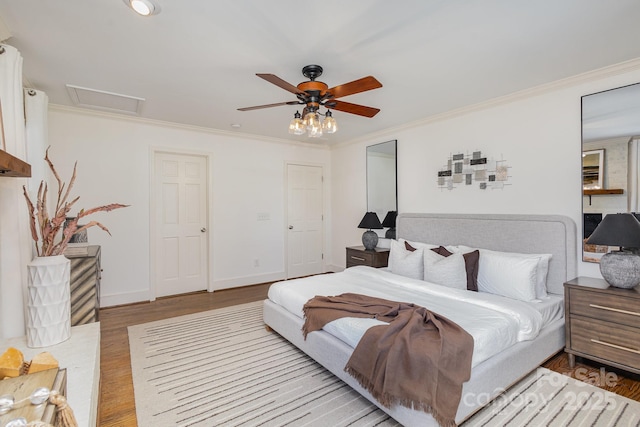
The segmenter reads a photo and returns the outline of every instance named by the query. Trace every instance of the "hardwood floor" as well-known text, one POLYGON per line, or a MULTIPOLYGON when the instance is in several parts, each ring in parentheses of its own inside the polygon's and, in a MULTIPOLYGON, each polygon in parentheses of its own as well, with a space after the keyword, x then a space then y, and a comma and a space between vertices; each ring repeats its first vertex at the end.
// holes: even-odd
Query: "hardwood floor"
MULTIPOLYGON (((269 283, 208 293, 206 292, 159 299, 153 302, 101 309, 100 313, 101 335, 101 385, 99 409, 99 426, 136 427, 135 404, 129 355, 128 326, 217 308, 266 299, 269 283)), ((578 359, 575 369, 569 369, 567 357, 562 351, 542 365, 551 370, 580 379, 640 402, 640 376, 606 367, 606 372, 601 371, 601 366, 589 361, 578 359)))

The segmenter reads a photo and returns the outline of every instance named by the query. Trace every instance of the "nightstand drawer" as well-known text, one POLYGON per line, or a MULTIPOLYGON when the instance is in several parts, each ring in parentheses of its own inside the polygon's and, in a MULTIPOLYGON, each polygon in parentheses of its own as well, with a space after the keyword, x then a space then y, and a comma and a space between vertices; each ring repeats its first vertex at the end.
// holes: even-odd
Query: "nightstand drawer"
POLYGON ((371 265, 373 262, 375 253, 367 253, 363 251, 355 251, 347 249, 347 263, 353 265, 371 265))
POLYGON ((364 247, 346 247, 346 267, 348 268, 353 266, 362 265, 378 268, 387 266, 389 254, 389 250, 377 248, 372 251, 365 250, 364 247))
POLYGON ((571 349, 575 351, 597 357, 602 359, 616 362, 636 369, 640 369, 640 331, 634 328, 622 325, 618 325, 608 322, 578 317, 571 318, 571 349))
POLYGON ((637 299, 632 299, 622 298, 618 296, 592 292, 587 290, 573 288, 569 289, 570 295, 570 313, 583 316, 631 326, 636 328, 640 328, 640 309, 637 299))

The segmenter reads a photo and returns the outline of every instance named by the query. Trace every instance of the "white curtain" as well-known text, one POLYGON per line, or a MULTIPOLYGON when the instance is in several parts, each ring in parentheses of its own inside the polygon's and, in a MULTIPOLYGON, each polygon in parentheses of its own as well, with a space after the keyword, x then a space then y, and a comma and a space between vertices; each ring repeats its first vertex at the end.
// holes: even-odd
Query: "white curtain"
POLYGON ((26 128, 26 160, 31 166, 32 177, 29 180, 29 187, 31 194, 35 194, 41 181, 47 178, 48 170, 44 158, 48 142, 47 132, 48 130, 48 96, 44 92, 32 89, 25 89, 24 93, 26 128))
POLYGON ((627 188, 628 212, 640 212, 639 192, 640 188, 640 174, 639 170, 640 166, 640 136, 635 136, 628 142, 628 179, 627 188))
MULTIPOLYGON (((25 331, 24 306, 26 287, 26 265, 31 259, 31 244, 26 206, 22 192, 22 185, 27 184, 27 179, 23 178, 0 177, 0 339, 24 335, 25 331)), ((7 152, 21 159, 26 159, 24 108, 22 84, 22 57, 14 47, 0 43, 0 101, 2 105, 2 111, 5 139, 4 145, 7 152)))

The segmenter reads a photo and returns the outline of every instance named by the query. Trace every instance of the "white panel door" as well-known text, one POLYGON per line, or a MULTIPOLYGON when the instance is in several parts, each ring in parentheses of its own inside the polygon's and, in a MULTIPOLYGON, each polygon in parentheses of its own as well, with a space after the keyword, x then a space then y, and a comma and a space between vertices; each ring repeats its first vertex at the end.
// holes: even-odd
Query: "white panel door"
POLYGON ((155 157, 154 181, 155 209, 154 216, 156 233, 154 249, 155 287, 157 297, 207 290, 208 279, 207 248, 207 160, 203 156, 156 152, 155 157))
POLYGON ((288 229, 287 233, 288 261, 287 277, 292 278, 321 273, 323 269, 323 180, 321 167, 288 164, 287 169, 288 197, 288 229))

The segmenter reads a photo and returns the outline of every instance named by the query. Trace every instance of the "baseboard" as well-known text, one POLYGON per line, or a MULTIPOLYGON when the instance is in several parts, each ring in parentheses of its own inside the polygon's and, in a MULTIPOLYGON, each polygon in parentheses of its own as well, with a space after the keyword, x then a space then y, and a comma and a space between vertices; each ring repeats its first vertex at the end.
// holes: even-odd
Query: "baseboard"
POLYGON ((326 265, 325 268, 326 272, 335 272, 333 273, 342 272, 346 268, 344 267, 336 265, 326 265))
POLYGON ((246 276, 228 279, 217 280, 212 283, 209 290, 212 291, 258 284, 279 281, 285 279, 285 272, 276 272, 274 273, 263 274, 251 276, 246 276))
POLYGON ((102 308, 135 303, 139 302, 143 302, 150 301, 150 294, 148 289, 144 291, 140 291, 125 293, 121 293, 109 295, 100 295, 100 307, 102 308))

